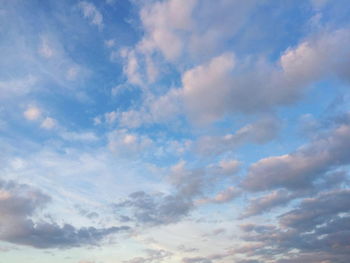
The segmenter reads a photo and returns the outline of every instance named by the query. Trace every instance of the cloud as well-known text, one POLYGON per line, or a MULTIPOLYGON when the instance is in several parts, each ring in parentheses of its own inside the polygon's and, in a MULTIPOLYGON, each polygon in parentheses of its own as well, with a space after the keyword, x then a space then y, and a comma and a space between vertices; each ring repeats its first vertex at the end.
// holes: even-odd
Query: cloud
POLYGON ((186 257, 182 259, 182 263, 210 263, 214 262, 223 258, 227 255, 223 254, 214 254, 205 257, 201 256, 193 257, 186 257))
POLYGON ((77 132, 63 131, 65 132, 61 132, 60 135, 64 140, 71 141, 78 141, 93 142, 98 140, 98 138, 95 133, 91 132, 80 132, 82 133, 77 132))
POLYGON ((37 248, 66 248, 77 247, 85 245, 96 245, 106 236, 119 232, 128 230, 130 228, 125 226, 104 228, 87 227, 77 228, 69 224, 65 224, 61 226, 54 222, 45 222, 43 219, 34 221, 33 217, 37 216, 38 214, 51 200, 49 196, 34 188, 27 185, 21 184, 11 181, 6 181, 0 180, 0 211, 1 215, 0 222, 0 240, 16 244, 31 246, 37 248))
POLYGON ((147 253, 147 257, 136 257, 132 259, 124 261, 122 262, 125 263, 148 263, 159 262, 163 262, 170 259, 172 257, 173 253, 170 252, 162 249, 157 250, 153 249, 147 249, 146 252, 147 253))
POLYGON ((233 53, 227 52, 213 58, 209 61, 186 71, 182 76, 184 99, 189 114, 193 120, 205 123, 215 121, 230 113, 256 113, 260 111, 268 111, 277 106, 292 104, 299 99, 307 87, 311 84, 329 77, 333 76, 346 81, 350 79, 347 69, 350 62, 350 31, 345 28, 331 32, 326 31, 311 36, 300 43, 295 47, 287 49, 276 62, 272 63, 258 57, 253 61, 236 59, 233 53))
POLYGON ((82 10, 84 17, 88 19, 92 25, 96 25, 100 30, 102 29, 104 25, 103 22, 103 16, 93 3, 88 2, 84 1, 80 1, 78 5, 81 10, 82 10))
POLYGON ((248 225, 243 227, 247 233, 241 237, 244 240, 255 243, 257 242, 262 244, 261 248, 257 250, 253 250, 249 252, 249 256, 261 256, 267 260, 271 260, 276 257, 283 257, 276 262, 300 262, 304 259, 310 258, 311 262, 345 262, 350 258, 348 248, 350 244, 349 233, 350 230, 349 205, 347 201, 349 197, 349 189, 338 189, 321 193, 315 197, 304 199, 295 209, 283 214, 279 218, 279 225, 270 226, 248 225), (299 253, 290 253, 295 249, 299 253))
POLYGON ((280 223, 284 226, 306 230, 314 228, 319 225, 325 222, 329 222, 330 219, 336 217, 340 213, 345 213, 350 211, 350 206, 348 202, 350 195, 350 189, 345 189, 343 190, 334 190, 330 192, 321 193, 319 196, 312 198, 304 199, 298 208, 284 214, 280 218, 280 223))
POLYGON ((6 99, 25 95, 31 92, 35 89, 35 84, 37 84, 38 80, 37 78, 32 75, 27 75, 26 77, 15 79, 6 80, 0 81, 0 99, 6 99))
POLYGON ((249 18, 251 12, 253 12, 259 1, 254 1, 250 0, 245 2, 220 0, 213 2, 209 0, 200 1, 194 0, 189 1, 179 0, 169 0, 165 1, 156 1, 141 5, 140 17, 145 34, 138 44, 138 48, 141 53, 148 55, 158 52, 168 61, 173 62, 178 62, 180 58, 185 61, 192 58, 205 57, 212 56, 225 47, 223 43, 235 36, 239 30, 249 18))
POLYGON ((228 101, 230 98, 231 84, 230 75, 235 65, 234 55, 231 53, 226 53, 214 58, 207 64, 198 66, 185 72, 182 77, 184 100, 191 117, 200 123, 205 123, 213 121, 221 117, 222 113, 226 109, 228 101))
POLYGON ((48 130, 53 129, 56 125, 56 120, 50 117, 46 117, 42 122, 40 126, 40 127, 48 130))
POLYGON ((171 1, 156 2, 152 4, 144 6, 140 13, 141 20, 144 28, 147 33, 145 37, 141 40, 139 44, 144 51, 151 51, 155 49, 159 49, 166 59, 171 60, 176 60, 182 51, 183 43, 181 38, 177 32, 180 31, 187 31, 191 28, 192 20, 191 13, 196 4, 196 0, 185 1, 183 0, 169 0, 171 1))
POLYGON ((295 195, 288 192, 289 191, 281 190, 275 190, 261 197, 255 198, 251 200, 250 201, 247 208, 246 209, 241 217, 242 218, 269 212, 273 207, 284 205, 288 203, 295 198, 295 195))
POLYGON ((251 143, 260 144, 265 143, 275 138, 279 130, 280 126, 279 120, 273 117, 266 116, 261 118, 255 122, 246 125, 239 129, 234 133, 221 136, 203 136, 198 139, 194 146, 196 151, 197 152, 204 155, 216 155, 231 151, 241 145, 247 143, 251 143))
POLYGON ((199 204, 218 203, 216 204, 226 203, 231 201, 236 198, 242 194, 242 192, 240 189, 231 186, 224 190, 218 193, 213 197, 212 198, 208 198, 196 200, 196 203, 199 204))
POLYGON ((54 49, 53 48, 50 44, 48 38, 44 36, 42 36, 41 39, 41 43, 38 49, 39 54, 45 58, 51 58, 55 53, 54 49))
POLYGON ((153 146, 153 141, 147 136, 139 135, 135 133, 130 133, 125 129, 119 129, 121 130, 116 130, 108 134, 108 148, 113 152, 121 156, 126 156, 124 157, 133 156, 142 156, 149 148, 153 146))
POLYGON ((184 263, 212 263, 212 260, 208 259, 210 258, 200 257, 194 257, 190 258, 186 257, 187 258, 183 258, 182 261, 184 263))
POLYGON ((306 188, 311 186, 317 178, 321 178, 323 174, 332 169, 349 163, 350 150, 350 125, 342 124, 325 134, 320 136, 310 143, 289 154, 278 156, 274 156, 262 159, 250 166, 249 171, 242 184, 245 189, 251 191, 257 191, 268 190, 278 188, 284 188, 293 190, 306 188))
POLYGON ((127 61, 126 62, 123 67, 123 71, 127 78, 129 83, 136 85, 142 86, 143 82, 142 81, 141 73, 139 71, 139 63, 138 59, 134 50, 129 50, 131 49, 123 48, 120 53, 121 57, 125 59, 127 61))
POLYGON ((126 111, 118 112, 115 111, 108 113, 108 116, 112 116, 113 120, 109 121, 110 118, 106 118, 107 122, 112 123, 110 122, 118 121, 121 126, 127 128, 138 128, 144 126, 149 126, 153 124, 160 123, 164 123, 166 124, 172 122, 178 114, 182 112, 181 94, 180 94, 179 90, 174 88, 175 89, 171 89, 161 96, 147 95, 142 105, 137 109, 131 109, 126 111))
POLYGON ((31 106, 26 109, 23 114, 26 119, 32 121, 39 119, 41 116, 41 111, 38 107, 34 106, 31 106))
POLYGON ((124 210, 129 210, 134 221, 140 224, 151 225, 158 225, 174 223, 187 216, 193 205, 191 201, 179 195, 165 195, 160 193, 152 195, 146 193, 142 191, 138 191, 140 192, 135 192, 129 195, 128 199, 124 201, 114 204, 115 211, 118 213, 124 210))

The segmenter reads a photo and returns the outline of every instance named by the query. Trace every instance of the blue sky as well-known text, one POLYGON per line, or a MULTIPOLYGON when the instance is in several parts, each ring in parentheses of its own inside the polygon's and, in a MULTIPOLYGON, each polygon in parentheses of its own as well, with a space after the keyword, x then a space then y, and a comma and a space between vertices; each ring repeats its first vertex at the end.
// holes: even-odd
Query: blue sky
POLYGON ((350 125, 349 83, 350 79, 350 8, 347 1, 313 0, 298 1, 236 0, 125 0, 49 1, 0 0, 0 263, 62 262, 73 263, 291 263, 299 262, 346 263, 350 261, 350 207, 349 203, 350 125))

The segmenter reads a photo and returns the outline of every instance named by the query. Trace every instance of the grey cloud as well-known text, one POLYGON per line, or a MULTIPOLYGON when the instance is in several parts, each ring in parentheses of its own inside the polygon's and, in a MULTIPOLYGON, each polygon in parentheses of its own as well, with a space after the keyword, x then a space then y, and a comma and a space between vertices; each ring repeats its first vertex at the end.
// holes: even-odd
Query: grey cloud
POLYGON ((213 261, 207 258, 201 257, 194 257, 190 258, 183 258, 182 261, 184 263, 212 263, 213 261))
POLYGON ((182 252, 187 253, 196 252, 200 249, 190 247, 186 247, 185 245, 180 245, 176 248, 182 252))
MULTIPOLYGON (((186 163, 182 161, 172 167, 171 172, 168 177, 169 182, 174 186, 178 194, 186 198, 192 199, 192 198, 204 195, 212 189, 218 182, 231 181, 239 170, 240 162, 234 160, 229 161, 222 161, 218 164, 213 165, 206 168, 200 168, 192 169, 186 167, 186 163)), ((220 203, 227 202, 240 195, 240 190, 234 187, 230 187, 222 191, 212 198, 204 198, 204 203, 207 202, 220 203)))
POLYGON ((145 257, 136 257, 129 260, 123 261, 123 263, 154 263, 163 262, 171 257, 173 254, 170 252, 162 249, 158 250, 151 249, 147 249, 146 252, 147 256, 145 257))
POLYGON ((322 175, 333 168, 348 164, 350 161, 350 126, 345 124, 339 126, 326 134, 319 137, 310 143, 289 154, 279 156, 275 156, 262 159, 251 166, 247 175, 242 184, 244 188, 250 191, 259 191, 277 188, 285 188, 293 190, 307 188, 313 185, 316 179, 322 178, 322 175))
POLYGON ((260 197, 251 199, 248 206, 242 215, 242 218, 260 214, 263 213, 269 212, 274 207, 286 204, 292 200, 295 196, 295 195, 288 192, 289 191, 281 190, 277 190, 260 197))
MULTIPOLYGON (((226 169, 220 168, 220 173, 216 173, 219 167, 212 167, 206 170, 202 168, 194 169, 189 169, 185 167, 185 162, 180 162, 171 168, 171 171, 167 178, 174 188, 173 193, 169 194, 158 193, 150 194, 140 191, 130 194, 126 200, 113 204, 114 209, 119 215, 126 216, 130 218, 137 223, 151 225, 168 224, 177 222, 187 216, 195 206, 194 202, 194 198, 204 195, 218 183, 230 178, 223 170, 228 171, 235 172, 238 162, 227 162, 223 163, 226 169)), ((229 202, 241 194, 240 190, 230 186, 229 188, 219 193, 214 198, 205 198, 201 200, 196 200, 200 203, 220 203, 229 202)))
POLYGON ((294 191, 288 191, 284 189, 275 190, 264 195, 250 199, 248 205, 243 213, 240 217, 241 219, 244 218, 269 212, 273 209, 281 206, 289 204, 293 200, 308 196, 312 196, 316 194, 321 191, 326 190, 334 189, 344 184, 348 183, 347 173, 344 171, 338 171, 330 173, 323 174, 319 178, 318 177, 310 188, 303 189, 299 189, 294 191))
POLYGON ((114 204, 113 206, 117 213, 124 212, 130 213, 131 218, 138 223, 151 225, 168 224, 173 223, 178 221, 187 215, 191 210, 193 205, 191 201, 180 196, 176 195, 171 195, 157 194, 151 195, 141 191, 138 192, 135 192, 129 195, 128 199, 119 203, 114 204))
POLYGON ((269 225, 261 225, 249 223, 248 224, 244 224, 240 225, 240 229, 244 231, 245 232, 251 232, 253 231, 257 233, 262 233, 266 231, 270 231, 276 228, 275 226, 269 225))
POLYGON ((75 206, 75 207, 81 215, 87 217, 89 219, 95 219, 99 217, 99 214, 97 212, 91 211, 88 210, 83 208, 78 205, 75 206))
POLYGON ((46 222, 42 220, 33 221, 32 217, 38 214, 50 201, 50 197, 38 190, 27 185, 4 181, 0 181, 0 211, 1 215, 0 222, 0 240, 16 244, 32 246, 38 248, 67 248, 85 245, 98 245, 98 242, 108 235, 130 229, 126 226, 118 227, 101 228, 89 227, 76 228, 68 223, 61 226, 53 222, 46 222))
POLYGON ((294 209, 282 215, 279 219, 279 227, 269 228, 263 227, 263 231, 253 230, 260 227, 258 225, 246 226, 242 228, 247 230, 242 237, 246 242, 254 242, 250 244, 262 243, 263 245, 259 250, 249 251, 249 256, 260 256, 274 262, 328 262, 326 261, 344 263, 349 262, 350 254, 348 248, 350 244, 350 219, 349 215, 350 207, 348 202, 350 193, 350 189, 339 189, 322 193, 315 197, 305 199, 294 209), (298 253, 287 253, 297 248, 298 253), (272 260, 277 256, 284 258, 277 260, 272 260), (305 259, 310 258, 310 261, 305 259))
POLYGON ((307 229, 312 228, 326 221, 341 212, 350 212, 350 190, 346 189, 347 190, 333 190, 333 191, 320 194, 318 197, 305 199, 300 205, 300 207, 285 214, 281 216, 281 220, 280 221, 283 226, 291 227, 301 229, 307 229))
POLYGON ((207 256, 204 257, 200 256, 196 257, 186 257, 182 259, 182 262, 185 263, 212 263, 218 260, 222 259, 228 255, 225 254, 215 254, 207 256))
POLYGON ((236 263, 261 263, 264 261, 257 260, 243 259, 242 260, 238 260, 234 262, 236 263))

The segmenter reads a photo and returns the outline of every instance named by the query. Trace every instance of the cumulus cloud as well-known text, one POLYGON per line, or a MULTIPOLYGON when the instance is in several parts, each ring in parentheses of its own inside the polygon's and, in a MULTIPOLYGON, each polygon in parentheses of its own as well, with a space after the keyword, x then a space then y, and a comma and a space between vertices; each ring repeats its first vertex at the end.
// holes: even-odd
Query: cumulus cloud
POLYGON ((141 19, 144 27, 147 34, 140 44, 142 49, 149 52, 155 49, 159 49, 166 59, 171 60, 176 60, 181 53, 183 46, 183 42, 177 31, 187 31, 190 29, 192 22, 192 18, 191 14, 193 9, 196 4, 197 0, 183 1, 185 0, 169 0, 171 1, 156 2, 153 4, 145 5, 141 11, 141 19))
POLYGON ((313 184, 316 179, 322 177, 322 175, 333 168, 348 164, 350 161, 349 157, 350 141, 350 125, 344 124, 335 128, 327 133, 319 137, 310 143, 289 154, 278 156, 274 156, 262 159, 251 166, 247 175, 242 184, 244 188, 250 191, 259 191, 277 188, 298 189, 309 187, 313 184))
POLYGON ((225 110, 229 102, 231 89, 231 72, 235 65, 234 55, 230 53, 226 53, 214 58, 207 64, 198 66, 185 72, 182 77, 184 100, 193 119, 201 123, 205 123, 210 122, 219 118, 225 110))
POLYGON ((250 113, 267 110, 280 105, 287 105, 296 101, 310 84, 330 76, 334 76, 347 81, 349 77, 347 70, 350 60, 350 32, 347 28, 330 32, 326 31, 307 38, 295 47, 288 48, 274 64, 260 59, 255 62, 246 62, 235 59, 233 53, 225 53, 213 58, 208 62, 188 70, 182 76, 184 99, 189 113, 192 118, 201 122, 209 122, 214 121, 231 112, 241 112, 250 113))
POLYGON ((117 227, 102 228, 88 227, 76 228, 69 224, 59 225, 53 221, 48 222, 41 220, 34 221, 33 217, 38 215, 40 212, 51 200, 49 196, 34 188, 27 185, 21 184, 11 181, 6 181, 0 180, 0 211, 1 215, 0 222, 0 240, 16 244, 30 246, 38 248, 68 248, 86 245, 96 245, 104 238, 109 235, 122 231, 126 231, 130 228, 125 226, 117 227))

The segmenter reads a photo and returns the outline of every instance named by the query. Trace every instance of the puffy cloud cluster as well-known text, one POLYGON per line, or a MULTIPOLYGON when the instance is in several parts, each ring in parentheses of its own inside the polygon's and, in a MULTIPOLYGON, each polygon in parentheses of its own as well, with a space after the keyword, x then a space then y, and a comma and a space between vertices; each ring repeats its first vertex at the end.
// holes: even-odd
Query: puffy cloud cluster
POLYGON ((292 189, 292 190, 310 187, 316 179, 321 177, 325 173, 336 167, 347 165, 350 161, 350 126, 346 124, 342 124, 330 131, 324 135, 320 135, 318 138, 294 152, 289 154, 265 158, 251 165, 248 173, 242 184, 244 188, 250 191, 256 191, 269 190, 279 188, 292 189))
POLYGON ((210 1, 197 1, 170 0, 166 1, 157 1, 141 5, 140 15, 143 29, 145 33, 143 37, 134 48, 122 53, 126 60, 124 68, 125 73, 132 84, 142 85, 148 81, 142 76, 144 72, 148 72, 148 80, 155 81, 158 70, 154 61, 159 60, 158 53, 162 54, 166 61, 174 64, 179 67, 183 86, 178 90, 185 105, 184 111, 196 122, 206 123, 218 120, 228 114, 237 113, 256 113, 262 111, 269 111, 279 106, 289 105, 297 101, 311 84, 330 77, 334 77, 347 81, 349 77, 348 67, 350 60, 350 32, 348 28, 328 30, 321 30, 306 37, 295 46, 286 47, 283 53, 274 61, 270 61, 260 56, 244 57, 237 57, 227 43, 239 30, 253 11, 260 7, 261 3, 253 0, 242 3, 238 1, 218 1, 214 4, 210 1), (237 14, 232 16, 232 10, 237 14), (199 55, 202 59, 195 59, 199 55), (180 64, 185 61, 185 66, 180 64))
POLYGON ((208 62, 190 69, 183 74, 182 79, 184 100, 189 113, 192 118, 202 122, 209 122, 219 119, 226 114, 237 112, 252 113, 269 110, 277 106, 290 104, 296 101, 310 84, 332 76, 345 80, 349 79, 347 68, 350 62, 350 29, 343 29, 330 32, 323 32, 309 37, 295 47, 287 49, 274 64, 261 59, 249 62, 236 59, 233 54, 228 52, 213 58, 208 62))

